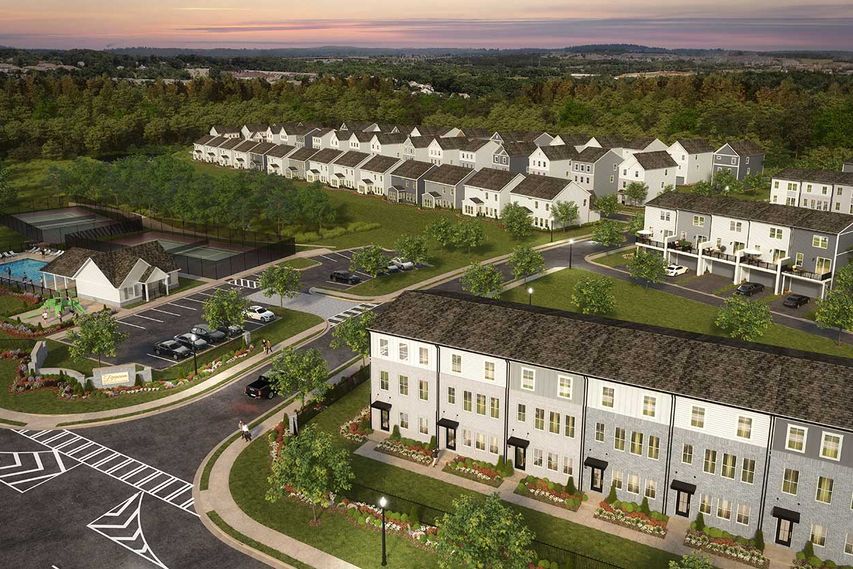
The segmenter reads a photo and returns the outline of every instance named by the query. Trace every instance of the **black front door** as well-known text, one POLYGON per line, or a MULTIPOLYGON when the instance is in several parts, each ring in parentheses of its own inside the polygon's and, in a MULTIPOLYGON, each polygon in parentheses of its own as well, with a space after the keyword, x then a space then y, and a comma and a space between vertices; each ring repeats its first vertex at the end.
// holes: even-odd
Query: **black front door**
POLYGON ((603 470, 599 468, 591 467, 591 481, 590 485, 592 490, 598 492, 603 492, 603 470))
POLYGON ((791 545, 792 539, 793 522, 787 519, 777 518, 775 543, 789 547, 791 545))
POLYGON ((446 429, 446 448, 450 450, 456 450, 456 429, 448 427, 446 429))
POLYGON ((681 491, 677 491, 676 508, 676 515, 685 517, 689 517, 690 509, 691 496, 689 493, 681 491))
POLYGON ((381 430, 385 431, 389 431, 390 429, 389 411, 385 409, 380 409, 380 426, 381 430))
POLYGON ((526 467, 526 449, 517 445, 515 448, 515 468, 523 471, 526 467))

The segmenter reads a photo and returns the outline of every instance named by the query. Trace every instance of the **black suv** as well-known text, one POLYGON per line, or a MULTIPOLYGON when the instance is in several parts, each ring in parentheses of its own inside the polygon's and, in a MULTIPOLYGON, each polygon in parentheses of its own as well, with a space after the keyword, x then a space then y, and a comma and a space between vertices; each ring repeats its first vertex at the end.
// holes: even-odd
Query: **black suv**
POLYGON ((342 283, 351 285, 355 285, 361 283, 361 278, 354 274, 348 271, 339 270, 331 273, 329 279, 333 282, 342 283))
POLYGON ((227 338, 225 333, 217 329, 210 329, 206 324, 197 324, 190 330, 190 334, 194 334, 211 344, 219 343, 227 338))
POLYGON ((735 295, 750 296, 759 293, 763 291, 765 287, 759 283, 747 282, 738 286, 735 291, 735 295))
POLYGON ((792 294, 785 298, 783 305, 790 308, 798 308, 808 303, 810 299, 806 296, 797 294, 792 294))
POLYGON ((191 352, 187 347, 174 340, 165 340, 154 345, 153 351, 155 355, 163 357, 169 357, 175 360, 178 360, 189 356, 191 352))
POLYGON ((274 387, 269 379, 265 376, 261 375, 254 381, 246 386, 245 393, 248 397, 259 399, 261 398, 272 399, 276 393, 274 387))

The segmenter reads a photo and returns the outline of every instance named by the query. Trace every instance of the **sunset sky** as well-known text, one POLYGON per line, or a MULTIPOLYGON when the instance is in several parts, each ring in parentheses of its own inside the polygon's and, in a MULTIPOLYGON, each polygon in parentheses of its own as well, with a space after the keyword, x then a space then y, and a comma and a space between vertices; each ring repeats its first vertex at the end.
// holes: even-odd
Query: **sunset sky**
POLYGON ((595 43, 632 43, 664 47, 709 47, 749 49, 853 49, 853 3, 828 0, 613 0, 604 3, 585 0, 433 0, 416 2, 396 0, 315 0, 295 2, 287 0, 255 0, 243 2, 216 0, 145 0, 137 3, 123 0, 0 0, 0 44, 14 47, 93 48, 143 46, 166 47, 256 47, 260 48, 335 45, 392 47, 554 47, 595 43))

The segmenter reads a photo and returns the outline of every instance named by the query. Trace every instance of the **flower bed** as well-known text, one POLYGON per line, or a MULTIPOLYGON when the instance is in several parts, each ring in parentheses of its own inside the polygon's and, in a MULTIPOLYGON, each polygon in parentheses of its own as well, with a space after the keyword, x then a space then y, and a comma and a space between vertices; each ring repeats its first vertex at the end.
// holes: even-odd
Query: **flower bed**
POLYGON ((340 435, 346 439, 358 443, 364 442, 372 431, 370 424, 371 413, 369 407, 365 407, 354 417, 342 425, 339 430, 340 435))
POLYGON ((465 457, 457 456, 444 467, 443 471, 450 473, 495 487, 499 487, 503 483, 503 478, 498 471, 496 465, 481 461, 465 457))
MULTIPOLYGON (((417 520, 409 518, 408 514, 401 514, 386 510, 386 531, 393 532, 403 535, 418 543, 431 548, 435 545, 433 538, 438 532, 436 527, 421 523, 417 520)), ((347 515, 352 522, 358 525, 381 530, 382 525, 381 518, 381 509, 375 506, 361 502, 357 502, 344 499, 337 505, 339 510, 347 515)))
POLYGON ((582 503, 587 497, 584 493, 578 492, 571 493, 566 487, 555 483, 545 478, 539 478, 532 476, 528 476, 518 483, 514 493, 546 503, 565 508, 572 511, 577 511, 582 503))
POLYGON ((44 337, 73 326, 73 320, 70 319, 64 322, 55 324, 48 327, 32 326, 28 324, 6 320, 0 321, 0 329, 5 335, 16 338, 25 339, 34 339, 44 337))
POLYGON ((618 525, 660 538, 664 538, 668 532, 666 528, 668 517, 655 511, 650 515, 641 512, 636 504, 616 501, 612 505, 602 500, 593 517, 618 525))
POLYGON ((376 451, 391 455, 424 465, 429 465, 432 461, 431 451, 424 443, 404 438, 397 439, 387 438, 375 447, 376 451))
POLYGON ((744 538, 738 538, 721 530, 716 530, 722 537, 711 536, 702 531, 694 529, 689 529, 684 541, 685 545, 689 547, 727 558, 759 568, 765 568, 769 566, 769 561, 761 551, 744 538))

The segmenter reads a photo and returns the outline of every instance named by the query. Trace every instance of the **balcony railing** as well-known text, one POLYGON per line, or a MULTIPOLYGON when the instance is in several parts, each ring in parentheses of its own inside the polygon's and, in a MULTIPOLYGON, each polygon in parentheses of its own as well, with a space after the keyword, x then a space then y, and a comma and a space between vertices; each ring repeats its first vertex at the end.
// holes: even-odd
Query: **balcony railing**
POLYGON ((636 242, 640 244, 644 244, 663 249, 664 247, 664 243, 657 241, 655 241, 650 238, 646 236, 642 236, 638 235, 636 238, 636 242))
POLYGON ((813 280, 822 281, 828 280, 832 278, 832 272, 821 273, 817 273, 806 271, 792 267, 788 266, 789 267, 783 267, 782 272, 796 276, 813 280))
POLYGON ((705 249, 703 252, 703 256, 725 260, 732 262, 738 261, 734 255, 730 255, 716 249, 705 249))
POLYGON ((771 263, 757 259, 747 255, 743 255, 741 259, 741 264, 744 265, 754 266, 775 271, 778 267, 778 263, 771 263))

